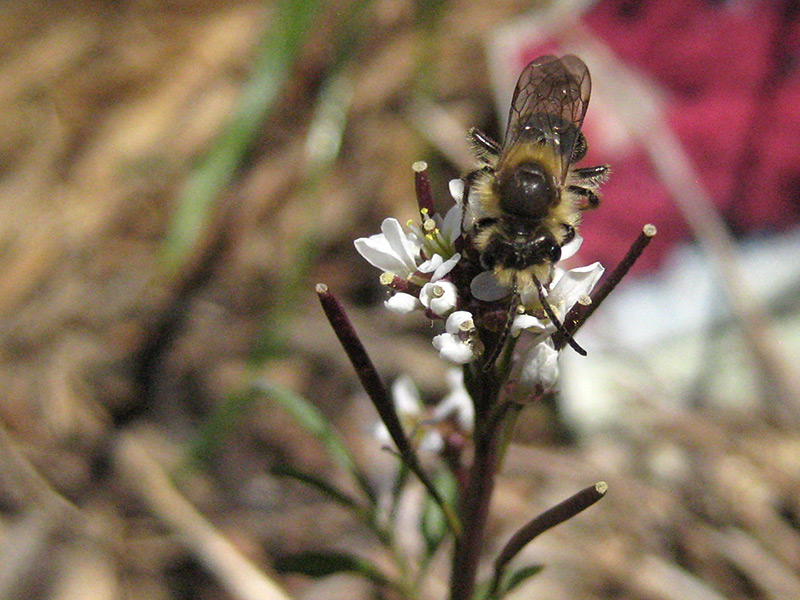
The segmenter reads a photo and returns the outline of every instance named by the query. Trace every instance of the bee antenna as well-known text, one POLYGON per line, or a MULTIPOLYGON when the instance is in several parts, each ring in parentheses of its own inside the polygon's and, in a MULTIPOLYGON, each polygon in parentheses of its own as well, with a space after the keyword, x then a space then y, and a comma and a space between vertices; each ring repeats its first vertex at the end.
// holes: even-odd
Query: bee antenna
POLYGON ((587 352, 577 343, 561 321, 558 319, 546 298, 543 286, 537 277, 533 276, 533 280, 536 286, 540 302, 546 314, 550 320, 556 327, 559 332, 565 337, 567 344, 582 356, 586 356, 587 352))
POLYGON ((500 337, 493 348, 491 353, 483 365, 483 371, 486 372, 490 370, 495 362, 506 343, 510 334, 514 319, 515 319, 520 301, 517 286, 516 278, 515 276, 511 299, 508 311, 507 318, 500 337))

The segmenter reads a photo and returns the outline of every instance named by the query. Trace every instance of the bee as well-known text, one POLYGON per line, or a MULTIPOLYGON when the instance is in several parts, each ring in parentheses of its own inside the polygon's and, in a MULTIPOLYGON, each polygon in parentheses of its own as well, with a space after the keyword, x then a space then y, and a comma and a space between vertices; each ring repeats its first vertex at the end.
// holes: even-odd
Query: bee
MULTIPOLYGON (((543 287, 551 282, 554 264, 561 258, 562 246, 574 240, 582 211, 598 207, 600 200, 598 187, 608 176, 609 166, 574 167, 587 153, 587 141, 581 129, 591 93, 591 79, 587 66, 575 55, 558 56, 546 55, 533 60, 522 71, 513 94, 505 136, 502 146, 477 129, 470 130, 469 136, 476 154, 484 166, 466 176, 464 207, 470 199, 470 208, 478 215, 469 233, 483 269, 491 271, 499 284, 513 294, 511 311, 516 312, 520 293, 530 292, 535 285, 542 306, 556 326, 563 329, 545 300, 543 287)), ((570 345, 580 349, 569 336, 570 345)))

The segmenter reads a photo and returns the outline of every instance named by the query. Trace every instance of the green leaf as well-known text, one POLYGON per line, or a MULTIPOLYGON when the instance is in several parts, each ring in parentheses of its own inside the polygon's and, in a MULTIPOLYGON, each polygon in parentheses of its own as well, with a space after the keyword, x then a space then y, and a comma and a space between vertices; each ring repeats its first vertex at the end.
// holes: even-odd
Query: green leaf
POLYGON ((475 594, 475 599, 486 600, 498 600, 500 599, 531 577, 539 573, 545 567, 542 565, 527 565, 511 572, 501 575, 501 581, 497 581, 497 573, 490 579, 482 582, 479 586, 475 594))
POLYGON ((517 587, 531 577, 537 575, 545 567, 542 565, 529 565, 520 568, 512 572, 506 577, 504 579, 500 586, 499 592, 496 597, 500 598, 508 593, 517 587))
POLYGON ((345 552, 327 551, 310 551, 281 557, 275 562, 274 567, 279 574, 291 573, 300 574, 315 578, 320 578, 343 572, 350 572, 360 575, 378 586, 397 588, 397 584, 393 582, 380 571, 377 566, 365 559, 345 552))
POLYGON ((389 549, 393 549, 393 541, 389 530, 381 526, 376 505, 364 506, 359 500, 340 490, 336 486, 317 476, 288 465, 276 465, 269 470, 275 477, 287 477, 303 483, 317 490, 352 513, 363 522, 368 529, 372 531, 378 540, 389 549))
POLYGON ((276 402, 294 418, 295 422, 317 439, 325 448, 331 459, 345 469, 352 477, 372 505, 377 504, 377 498, 366 477, 358 468, 343 442, 324 415, 311 403, 301 396, 287 389, 262 380, 256 384, 259 390, 272 400, 276 402))
POLYGON ((254 65, 251 77, 242 90, 237 105, 229 122, 213 146, 187 178, 166 237, 163 252, 166 267, 171 271, 180 268, 207 231, 213 212, 213 204, 233 178, 261 129, 260 125, 269 114, 286 80, 312 21, 322 4, 319 0, 284 0, 278 4, 254 65))
MULTIPOLYGON (((426 545, 427 556, 433 555, 444 538, 448 531, 447 523, 441 509, 431 497, 427 495, 421 516, 420 526, 426 545)), ((452 506, 457 505, 458 486, 455 477, 448 471, 443 471, 435 477, 434 484, 446 503, 452 506)))
POLYGON ((391 496, 391 502, 389 512, 389 521, 393 523, 395 522, 399 508, 399 503, 404 489, 409 480, 410 470, 406 464, 401 461, 392 487, 391 496))
POLYGON ((200 428, 196 437, 192 442, 188 453, 192 459, 203 463, 208 462, 219 450, 236 429, 244 414, 252 407, 256 400, 256 393, 252 390, 229 393, 218 406, 216 406, 200 428))
POLYGON ((365 509, 357 500, 340 490, 332 484, 317 476, 288 465, 277 465, 270 468, 270 473, 275 476, 289 478, 303 483, 317 490, 333 501, 350 510, 359 514, 359 516, 363 516, 365 509))

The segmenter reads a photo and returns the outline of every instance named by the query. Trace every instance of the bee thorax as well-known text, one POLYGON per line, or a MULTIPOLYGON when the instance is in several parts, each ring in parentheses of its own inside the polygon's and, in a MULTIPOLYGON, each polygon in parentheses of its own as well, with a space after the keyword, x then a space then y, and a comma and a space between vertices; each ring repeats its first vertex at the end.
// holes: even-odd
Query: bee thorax
POLYGON ((496 184, 496 193, 500 200, 500 208, 507 213, 532 219, 540 219, 546 216, 551 206, 557 202, 557 189, 555 184, 544 168, 536 162, 523 162, 505 172, 498 173, 496 184))

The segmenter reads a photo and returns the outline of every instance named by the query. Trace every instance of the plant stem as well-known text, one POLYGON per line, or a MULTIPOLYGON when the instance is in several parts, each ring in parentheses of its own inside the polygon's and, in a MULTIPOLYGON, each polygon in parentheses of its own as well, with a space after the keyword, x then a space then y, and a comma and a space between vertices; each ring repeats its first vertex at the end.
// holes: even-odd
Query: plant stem
POLYGON ((495 560, 494 567, 494 577, 490 587, 489 598, 494 598, 506 567, 511 560, 529 543, 540 534, 562 523, 588 508, 604 497, 608 487, 605 482, 599 482, 582 490, 536 517, 515 533, 495 560))
POLYGON ((557 331, 552 337, 555 349, 560 350, 567 344, 568 337, 565 333, 573 335, 594 312, 625 276, 658 232, 653 224, 647 224, 630 248, 623 259, 616 267, 591 294, 591 303, 587 304, 576 303, 569 311, 563 321, 564 331, 557 331))
POLYGON ((476 432, 474 458, 467 486, 464 493, 460 516, 460 521, 464 527, 462 535, 457 539, 453 558, 451 578, 451 600, 470 600, 473 594, 490 504, 494 486, 495 475, 499 462, 499 434, 502 418, 486 424, 491 425, 480 432, 476 432))
POLYGON ((453 509, 442 497, 422 467, 413 448, 404 431, 392 399, 377 372, 359 337, 338 301, 324 284, 317 284, 316 291, 323 309, 332 327, 356 372, 358 377, 395 444, 401 460, 417 477, 442 511, 449 529, 454 536, 461 534, 461 526, 453 509))

